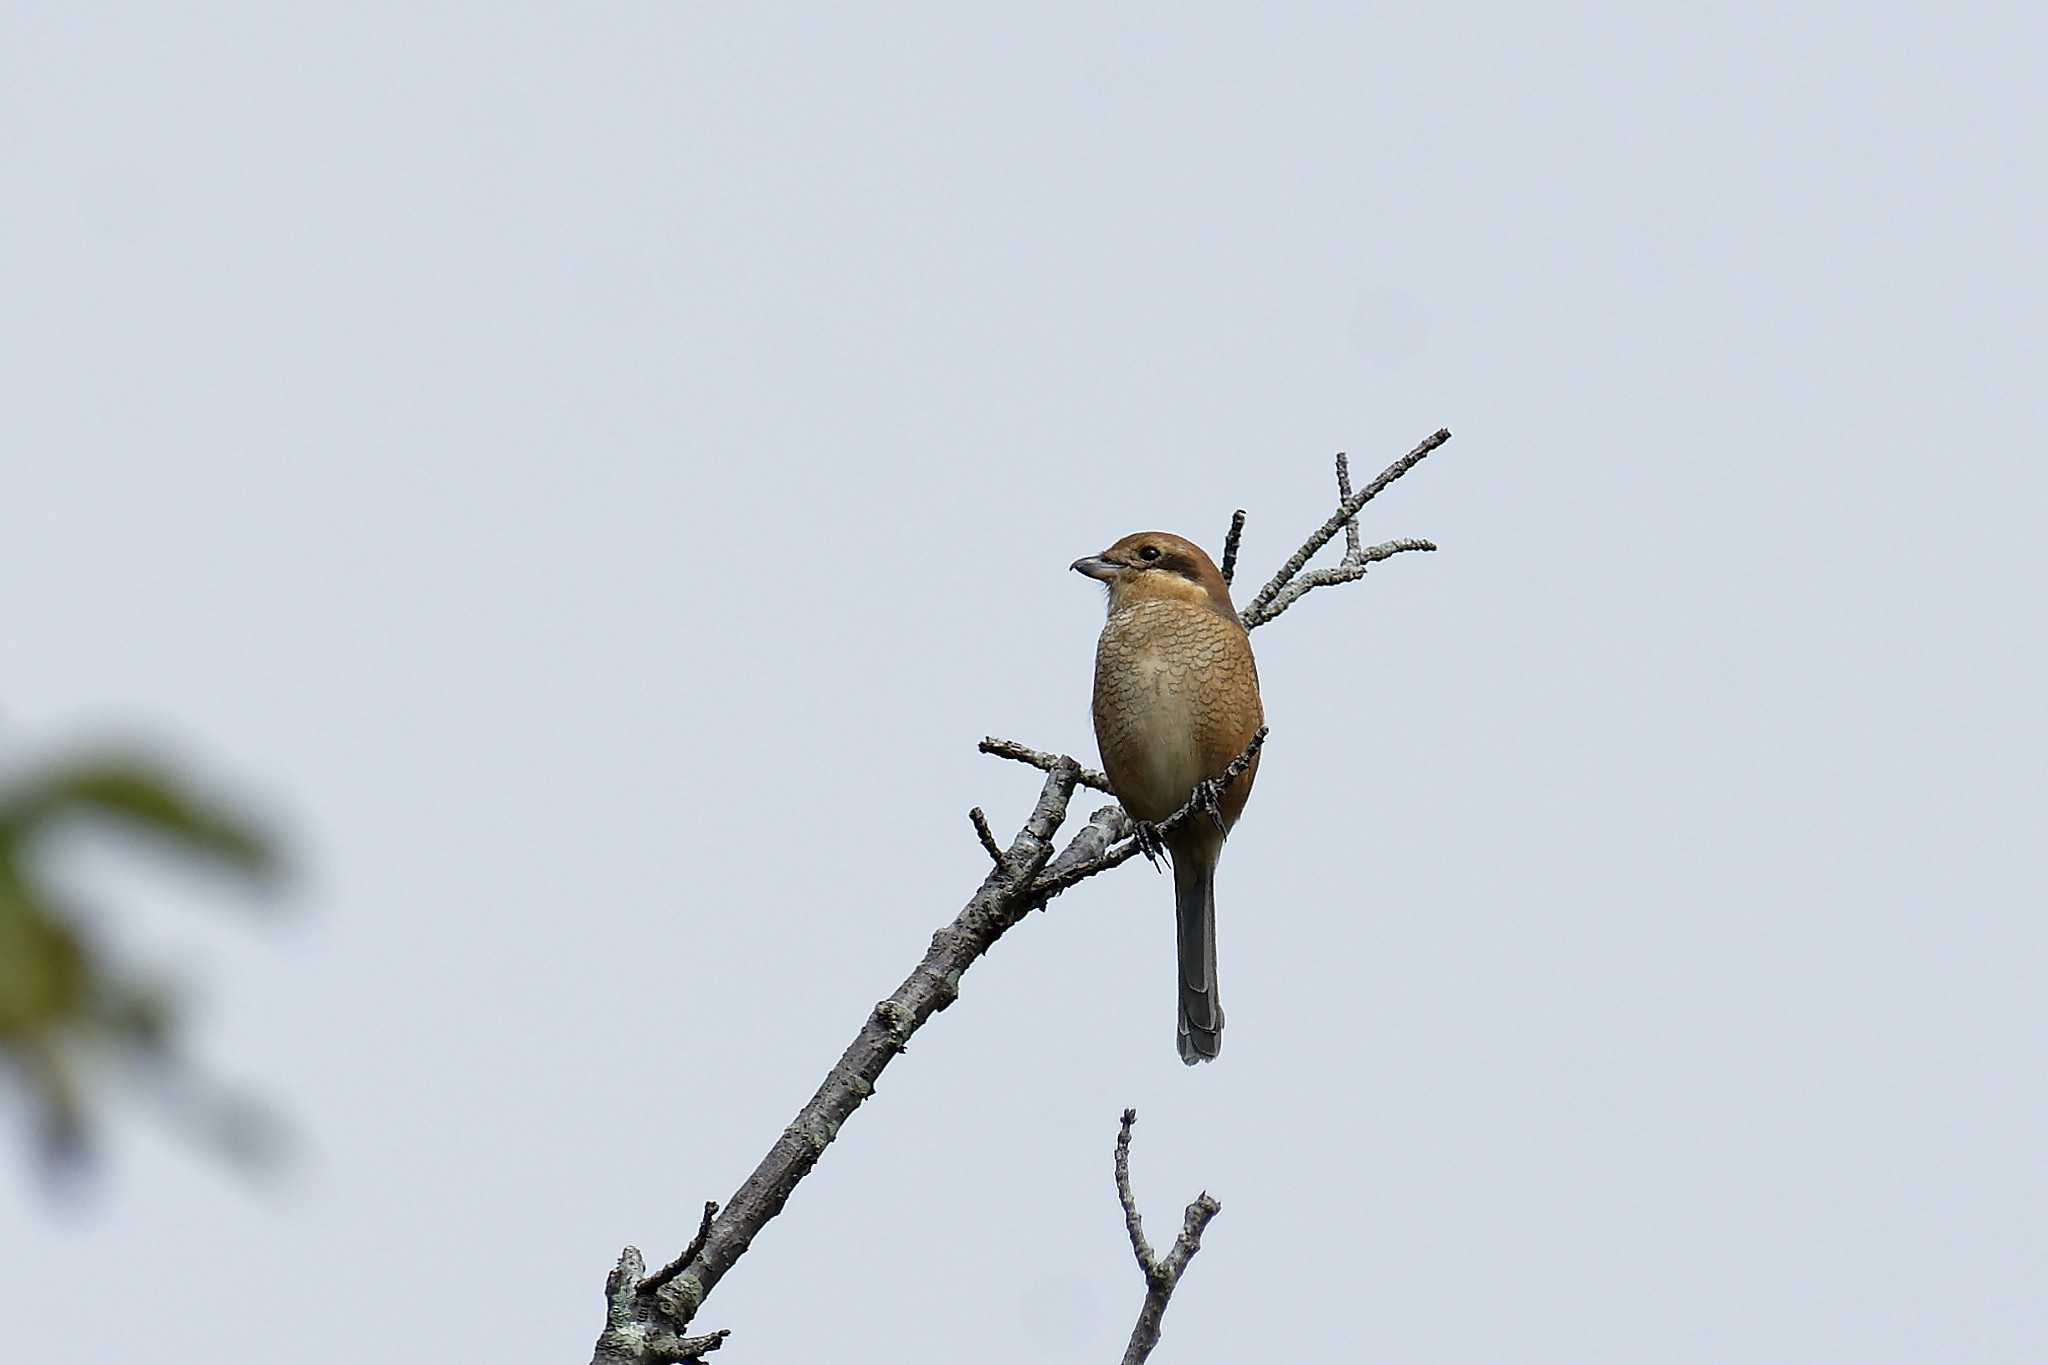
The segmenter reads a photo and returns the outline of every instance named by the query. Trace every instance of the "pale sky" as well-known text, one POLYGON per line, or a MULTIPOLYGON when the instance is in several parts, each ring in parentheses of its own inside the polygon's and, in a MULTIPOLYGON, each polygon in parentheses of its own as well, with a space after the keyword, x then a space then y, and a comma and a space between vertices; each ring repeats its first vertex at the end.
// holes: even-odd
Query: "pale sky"
POLYGON ((1253 588, 1334 505, 1333 451, 1368 476, 1439 425, 1456 439, 1368 510, 1365 535, 1436 538, 1254 635, 1273 738, 1218 880, 1225 1056, 1189 1070, 1173 1054, 1171 884, 1133 865, 1062 898, 979 965, 703 1312, 733 1362, 1114 1361, 1141 1297, 1109 1175, 1118 1110, 1139 1108, 1134 1178, 1155 1235, 1204 1187, 1224 1205, 1169 1314, 1157 1362, 2030 1362, 2048 1358, 2048 933, 2041 910, 2043 722, 2043 12, 2038 6, 1056 6, 967 13, 957 6, 91 6, 0 5, 1 736, 16 757, 119 731, 155 737, 215 787, 275 809, 301 866, 284 921, 265 926, 222 884, 106 845, 78 844, 61 867, 133 963, 189 984, 194 1055, 290 1118, 297 1160, 252 1187, 118 1097, 106 1106, 104 1177, 83 1201, 48 1199, 0 1103, 0 1353, 43 1362, 586 1360, 621 1244, 664 1260, 741 1180, 982 874, 967 807, 1014 831, 1038 782, 974 751, 990 732, 1095 761, 1087 699, 1101 594, 1065 566, 1132 530, 1166 528, 1218 548, 1233 507, 1250 512, 1241 582, 1253 588))

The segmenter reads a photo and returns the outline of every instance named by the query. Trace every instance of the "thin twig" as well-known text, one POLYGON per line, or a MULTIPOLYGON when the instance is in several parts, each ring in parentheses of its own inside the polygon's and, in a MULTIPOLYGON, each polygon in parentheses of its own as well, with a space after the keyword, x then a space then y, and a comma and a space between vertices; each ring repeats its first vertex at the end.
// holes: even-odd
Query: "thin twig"
POLYGON ((1233 581, 1242 533, 1247 517, 1245 509, 1237 509, 1234 514, 1226 537, 1220 571, 1226 587, 1233 581))
POLYGON ((1129 1155, 1136 1112, 1134 1108, 1126 1108, 1122 1113, 1119 1133, 1116 1141, 1114 1165, 1116 1183, 1130 1241, 1138 1262, 1149 1278, 1156 1261, 1153 1251, 1144 1235, 1141 1217, 1130 1182, 1129 1169, 1129 1155))
MULTIPOLYGON (((1340 505, 1349 500, 1352 494, 1347 453, 1338 451, 1335 460, 1340 505)), ((1354 559, 1360 554, 1360 529, 1355 516, 1345 522, 1346 561, 1354 559)))
MULTIPOLYGON (((1023 763, 1050 773, 1060 762, 1075 762, 1065 756, 1034 749, 1011 740, 986 737, 978 745, 979 752, 1023 763)), ((1077 780, 1079 785, 1109 795, 1114 794, 1105 775, 1096 770, 1080 768, 1077 780)))
POLYGON ((641 1282, 639 1292, 651 1295, 675 1278, 702 1249, 719 1208, 717 1201, 706 1201, 698 1230, 688 1247, 678 1258, 641 1282))
POLYGON ((969 816, 981 844, 993 862, 1000 863, 1002 856, 1002 850, 990 827, 985 814, 979 806, 970 809, 969 816))
POLYGON ((1368 564, 1381 561, 1399 553, 1413 551, 1434 551, 1438 548, 1434 542, 1417 538, 1398 538, 1369 547, 1359 556, 1359 562, 1368 564))
POLYGON ((1115 1177, 1130 1243, 1146 1282, 1146 1294, 1123 1359, 1124 1365, 1142 1365, 1159 1341, 1164 1314, 1172 1294, 1193 1256, 1199 1252, 1201 1238, 1210 1221, 1220 1212, 1220 1203, 1205 1191, 1185 1208, 1182 1231, 1164 1259, 1157 1258, 1145 1237, 1129 1174, 1129 1152, 1136 1111, 1127 1107, 1122 1114, 1115 1156, 1115 1177))

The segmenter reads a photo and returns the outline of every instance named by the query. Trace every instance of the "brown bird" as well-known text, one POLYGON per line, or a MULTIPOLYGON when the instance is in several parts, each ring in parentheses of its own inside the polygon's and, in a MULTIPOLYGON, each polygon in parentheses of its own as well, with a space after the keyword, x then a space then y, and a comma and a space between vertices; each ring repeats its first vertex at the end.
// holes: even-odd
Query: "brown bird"
MULTIPOLYGON (((1198 784, 1216 779, 1247 746, 1264 721, 1254 658, 1221 574, 1203 550, 1186 539, 1159 531, 1127 535, 1099 556, 1083 558, 1070 567, 1108 585, 1108 619, 1098 642, 1092 714, 1104 769, 1114 792, 1132 818, 1148 825, 1162 821, 1188 802, 1198 784)), ((1219 797, 1220 824, 1206 817, 1188 821, 1164 840, 1175 872, 1179 982, 1177 1046, 1184 1063, 1212 1060, 1219 1054, 1224 1019, 1217 993, 1213 874, 1227 833, 1242 812, 1256 773, 1256 759, 1219 797)))

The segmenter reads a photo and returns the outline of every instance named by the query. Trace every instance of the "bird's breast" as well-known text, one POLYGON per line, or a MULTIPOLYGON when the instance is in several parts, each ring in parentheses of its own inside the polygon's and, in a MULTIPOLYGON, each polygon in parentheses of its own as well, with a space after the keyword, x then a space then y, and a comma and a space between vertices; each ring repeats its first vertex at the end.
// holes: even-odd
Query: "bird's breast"
POLYGON ((1255 672, 1246 640, 1238 624, 1206 608, 1173 601, 1147 601, 1113 612, 1098 643, 1093 716, 1107 776, 1120 799, 1140 819, 1160 821, 1184 803, 1197 782, 1217 771, 1240 751, 1261 719, 1255 672))

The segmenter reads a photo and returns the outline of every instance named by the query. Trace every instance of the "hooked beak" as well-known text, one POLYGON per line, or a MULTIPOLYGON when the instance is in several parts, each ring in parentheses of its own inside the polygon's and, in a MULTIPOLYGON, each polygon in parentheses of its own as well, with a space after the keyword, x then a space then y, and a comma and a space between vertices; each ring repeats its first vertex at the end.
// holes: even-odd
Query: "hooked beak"
POLYGON ((1094 579, 1106 582, 1112 580, 1125 566, 1118 561, 1102 556, 1080 558, 1070 566, 1072 570, 1094 579))

